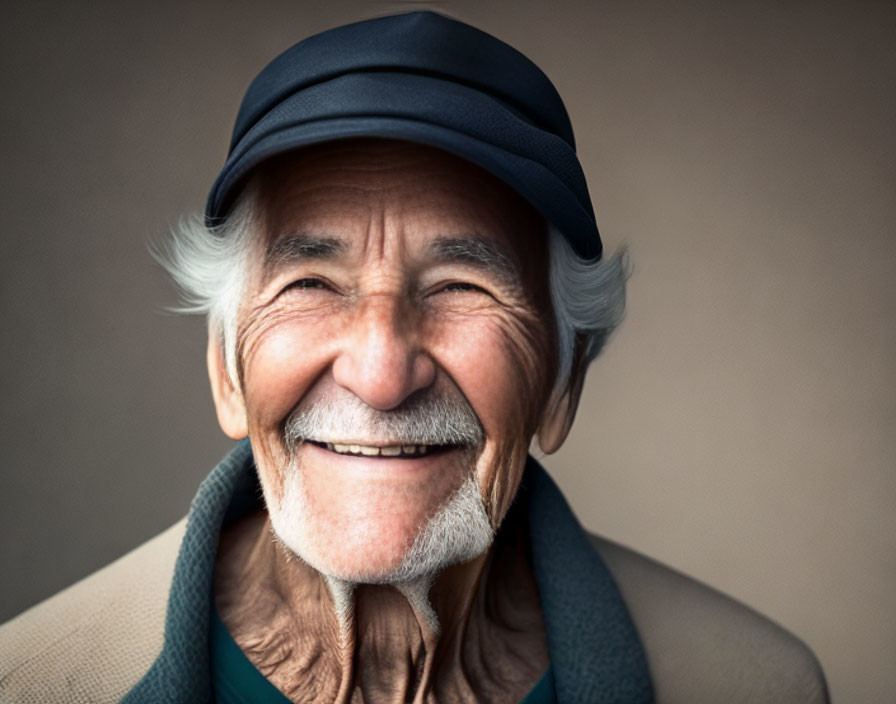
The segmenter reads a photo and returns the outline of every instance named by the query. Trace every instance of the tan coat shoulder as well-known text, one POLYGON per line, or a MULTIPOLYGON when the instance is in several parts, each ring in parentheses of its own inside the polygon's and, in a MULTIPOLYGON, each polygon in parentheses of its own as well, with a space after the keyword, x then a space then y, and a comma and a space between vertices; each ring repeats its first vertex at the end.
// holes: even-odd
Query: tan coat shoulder
POLYGON ((34 703, 59 702, 116 702, 130 689, 149 667, 161 650, 166 606, 175 561, 185 526, 185 519, 109 565, 0 626, 0 702, 34 703))
POLYGON ((823 704, 829 701, 823 673, 815 656, 805 644, 789 632, 743 604, 695 580, 638 553, 596 536, 590 538, 616 580, 644 644, 655 688, 657 704, 681 704, 699 702, 806 704, 823 704))

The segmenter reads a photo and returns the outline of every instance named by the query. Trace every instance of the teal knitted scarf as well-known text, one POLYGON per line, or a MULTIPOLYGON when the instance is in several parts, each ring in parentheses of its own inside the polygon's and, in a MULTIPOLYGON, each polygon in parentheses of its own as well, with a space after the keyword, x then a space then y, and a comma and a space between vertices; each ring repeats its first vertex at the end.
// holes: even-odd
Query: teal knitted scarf
MULTIPOLYGON (((610 574, 554 482, 530 456, 514 506, 527 512, 535 577, 539 590, 558 699, 563 704, 643 704, 653 701, 653 691, 643 647, 620 594, 610 574)), ((249 442, 243 440, 219 463, 201 485, 191 505, 185 536, 180 548, 169 597, 162 652, 144 676, 122 701, 142 704, 160 702, 195 704, 212 703, 208 637, 213 571, 220 530, 229 514, 241 513, 246 502, 257 502, 260 494, 249 442)))

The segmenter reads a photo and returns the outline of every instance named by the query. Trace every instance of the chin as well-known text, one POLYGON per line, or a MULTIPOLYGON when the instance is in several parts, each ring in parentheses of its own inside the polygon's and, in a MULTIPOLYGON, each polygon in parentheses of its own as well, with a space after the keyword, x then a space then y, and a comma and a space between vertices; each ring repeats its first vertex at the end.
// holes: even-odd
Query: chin
POLYGON ((354 583, 383 584, 399 584, 431 579, 448 566, 469 561, 484 553, 492 543, 494 534, 477 483, 472 475, 465 478, 459 487, 433 506, 405 505, 411 497, 401 495, 348 502, 339 506, 317 506, 309 496, 300 470, 291 465, 284 483, 280 501, 264 492, 273 529, 279 541, 290 551, 324 576, 354 583))

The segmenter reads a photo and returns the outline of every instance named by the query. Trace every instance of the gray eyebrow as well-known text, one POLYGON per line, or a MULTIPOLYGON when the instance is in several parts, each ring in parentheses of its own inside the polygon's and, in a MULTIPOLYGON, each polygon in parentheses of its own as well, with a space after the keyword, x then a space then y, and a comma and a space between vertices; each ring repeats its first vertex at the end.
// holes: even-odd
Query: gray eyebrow
POLYGON ((470 265, 492 275, 506 283, 519 283, 519 271, 514 258, 506 248, 495 241, 474 236, 459 236, 455 237, 437 237, 430 246, 431 253, 439 260, 470 265))
POLYGON ((264 256, 264 270, 269 273, 280 267, 311 259, 328 259, 342 253, 345 249, 345 243, 337 239, 301 233, 296 233, 279 238, 268 246, 264 256))

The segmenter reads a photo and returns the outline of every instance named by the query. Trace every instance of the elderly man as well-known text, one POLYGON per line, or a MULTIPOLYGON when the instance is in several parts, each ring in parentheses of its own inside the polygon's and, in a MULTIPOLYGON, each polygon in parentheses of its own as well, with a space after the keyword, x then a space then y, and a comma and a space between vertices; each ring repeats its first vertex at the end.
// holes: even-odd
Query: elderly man
POLYGON ((204 221, 189 222, 177 232, 167 262, 193 310, 208 313, 208 368, 217 416, 224 433, 240 442, 200 487, 186 523, 3 628, 0 693, 8 701, 263 702, 564 702, 825 701, 824 681, 810 652, 796 639, 742 606, 636 554, 585 533, 542 468, 527 453, 534 436, 546 454, 560 447, 571 427, 587 368, 622 315, 625 269, 621 256, 601 259, 601 245, 565 108, 550 82, 528 59, 486 33, 425 11, 357 23, 309 38, 275 59, 251 84, 240 110, 228 158, 211 191, 204 221), (173 578, 169 565, 180 542, 173 578))

